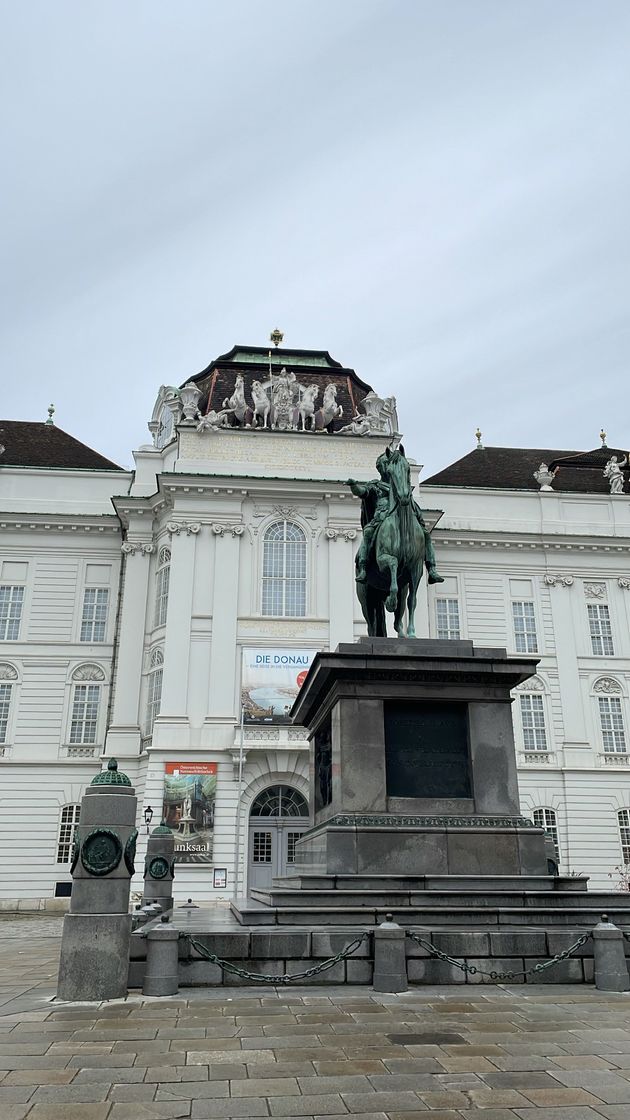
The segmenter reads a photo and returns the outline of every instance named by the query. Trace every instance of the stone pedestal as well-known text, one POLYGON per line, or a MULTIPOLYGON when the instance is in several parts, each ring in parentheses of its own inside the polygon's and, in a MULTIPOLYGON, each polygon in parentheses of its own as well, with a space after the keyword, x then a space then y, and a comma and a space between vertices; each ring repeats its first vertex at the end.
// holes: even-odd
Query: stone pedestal
POLYGON ((474 647, 472 642, 367 638, 353 645, 340 644, 334 653, 318 654, 291 713, 295 722, 310 728, 311 809, 314 826, 297 844, 295 874, 399 876, 443 875, 468 876, 544 876, 548 872, 543 832, 520 815, 511 713, 511 690, 534 674, 538 659, 508 658, 505 650, 474 647))
POLYGON ((61 1000, 86 1001, 120 998, 126 996, 129 952, 132 919, 129 910, 130 879, 133 874, 137 832, 135 827, 136 797, 128 777, 118 772, 116 760, 111 759, 106 770, 96 776, 83 797, 79 823, 74 841, 72 869, 73 885, 69 912, 64 919, 57 996, 61 1000))
POLYGON ((152 831, 148 840, 145 860, 144 875, 143 904, 157 902, 163 912, 173 909, 174 849, 175 838, 170 828, 163 822, 152 831))

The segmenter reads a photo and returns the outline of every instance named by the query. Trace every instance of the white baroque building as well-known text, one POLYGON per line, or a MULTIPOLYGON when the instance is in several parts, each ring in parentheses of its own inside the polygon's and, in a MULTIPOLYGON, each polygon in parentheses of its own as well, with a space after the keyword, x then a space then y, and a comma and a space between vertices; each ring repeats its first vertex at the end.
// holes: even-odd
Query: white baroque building
MULTIPOLYGON (((307 826, 308 753, 304 731, 286 720, 294 683, 317 650, 331 649, 366 632, 354 591, 354 558, 360 535, 360 509, 345 480, 373 478, 375 458, 399 436, 395 400, 382 397, 325 352, 236 347, 179 388, 161 387, 149 426, 154 442, 135 451, 135 471, 126 473, 51 424, 0 423, 0 832, 4 854, 0 893, 6 907, 44 905, 69 891, 69 855, 81 794, 106 757, 115 756, 138 790, 140 841, 146 840, 145 815, 167 816, 179 839, 176 899, 202 902, 244 893, 290 867, 295 840, 307 826), (267 674, 271 665, 280 667, 276 684, 267 674)), ((420 500, 433 530, 442 585, 421 585, 417 616, 419 634, 472 640, 542 657, 537 675, 515 698, 514 713, 523 809, 553 833, 562 870, 589 873, 595 886, 608 887, 616 865, 630 862, 630 776, 627 732, 630 677, 630 504, 601 473, 613 454, 605 448, 589 454, 480 447, 421 486, 420 500)))

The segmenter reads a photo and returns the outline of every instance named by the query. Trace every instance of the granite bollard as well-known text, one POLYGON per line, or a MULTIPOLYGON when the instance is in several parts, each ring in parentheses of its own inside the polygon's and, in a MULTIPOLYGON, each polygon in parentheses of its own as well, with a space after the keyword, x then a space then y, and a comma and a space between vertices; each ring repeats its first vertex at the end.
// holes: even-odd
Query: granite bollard
POLYGON ((64 919, 58 980, 57 997, 62 1000, 87 1001, 121 998, 126 995, 132 916, 129 912, 130 880, 133 874, 137 834, 136 823, 136 796, 128 777, 118 771, 116 759, 111 759, 106 770, 95 776, 82 799, 79 823, 75 834, 71 872, 73 881, 70 909, 64 919))
POLYGON ((163 821, 151 833, 148 840, 144 869, 143 905, 157 903, 163 912, 173 909, 174 849, 175 842, 172 830, 163 821))
POLYGON ((147 962, 142 994, 150 996, 166 996, 178 994, 178 951, 179 931, 168 923, 168 917, 164 915, 159 925, 149 930, 146 935, 147 945, 147 962))
POLYGON ((607 915, 603 914, 599 923, 594 927, 592 934, 594 945, 594 971, 595 985, 598 990, 621 992, 630 990, 630 980, 624 947, 624 935, 622 930, 609 921, 607 915))
POLYGON ((399 993, 406 992, 408 988, 406 965, 406 931, 393 921, 391 914, 386 914, 386 920, 379 925, 374 932, 374 958, 373 989, 378 992, 391 993, 399 993))

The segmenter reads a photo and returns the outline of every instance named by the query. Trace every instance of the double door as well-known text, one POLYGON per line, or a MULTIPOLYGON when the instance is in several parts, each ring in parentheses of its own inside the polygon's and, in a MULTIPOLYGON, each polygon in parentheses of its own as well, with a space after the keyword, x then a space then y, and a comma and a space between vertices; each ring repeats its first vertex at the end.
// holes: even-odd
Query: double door
POLYGON ((249 866, 248 889, 271 889, 272 878, 289 874, 295 859, 295 845, 300 836, 308 829, 308 822, 300 825, 295 818, 283 819, 258 817, 250 820, 249 831, 249 866))

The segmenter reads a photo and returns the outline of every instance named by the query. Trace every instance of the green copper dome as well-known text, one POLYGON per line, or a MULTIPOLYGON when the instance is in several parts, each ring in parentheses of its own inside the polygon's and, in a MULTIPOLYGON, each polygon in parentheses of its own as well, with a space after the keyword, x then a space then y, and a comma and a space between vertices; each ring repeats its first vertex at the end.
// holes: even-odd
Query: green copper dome
POLYGON ((94 785, 108 785, 131 786, 131 782, 127 775, 118 771, 118 764, 116 759, 113 758, 109 760, 107 770, 102 771, 93 778, 91 784, 94 785))
POLYGON ((151 835, 154 836, 168 835, 172 835, 172 831, 166 824, 163 819, 160 824, 156 828, 152 830, 151 835))

